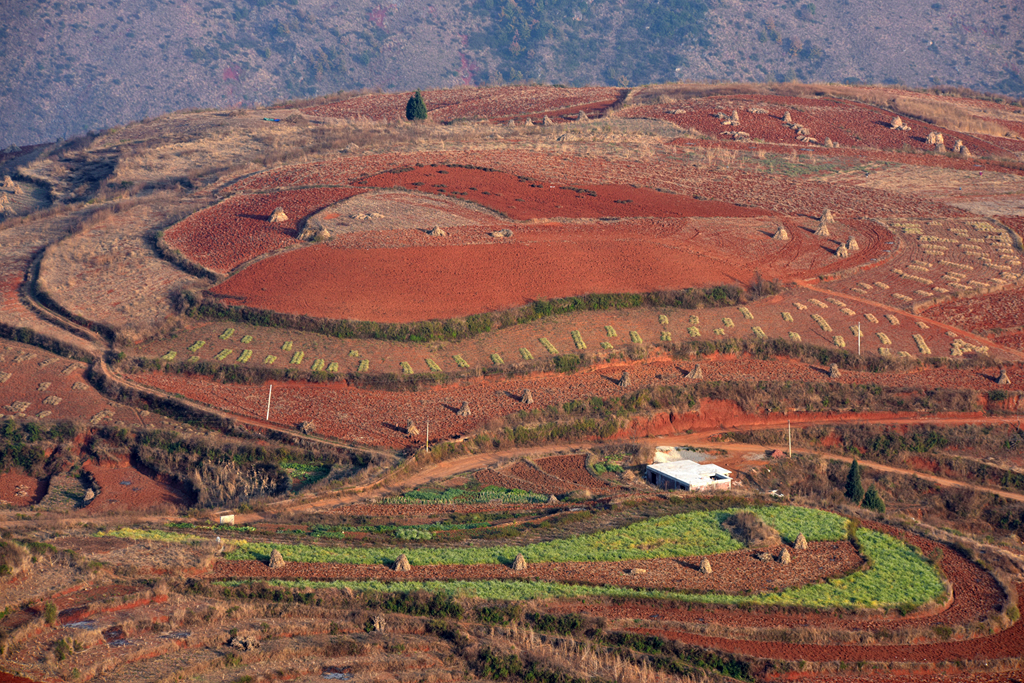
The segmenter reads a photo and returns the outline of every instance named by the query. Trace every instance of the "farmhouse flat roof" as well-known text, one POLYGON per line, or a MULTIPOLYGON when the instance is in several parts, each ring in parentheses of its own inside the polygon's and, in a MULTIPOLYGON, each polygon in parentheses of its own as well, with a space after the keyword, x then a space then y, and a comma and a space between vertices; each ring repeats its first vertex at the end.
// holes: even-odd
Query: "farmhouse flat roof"
POLYGON ((653 471, 682 483, 690 485, 697 485, 725 479, 731 479, 731 471, 713 464, 701 464, 688 459, 648 465, 648 470, 653 471))

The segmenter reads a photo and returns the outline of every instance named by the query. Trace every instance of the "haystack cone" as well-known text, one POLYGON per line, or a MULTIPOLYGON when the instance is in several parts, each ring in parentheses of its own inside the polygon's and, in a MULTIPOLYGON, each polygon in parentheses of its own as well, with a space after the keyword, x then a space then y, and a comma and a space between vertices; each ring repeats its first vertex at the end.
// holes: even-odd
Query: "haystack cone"
POLYGON ((522 394, 521 403, 529 405, 535 403, 530 389, 526 389, 522 394))
POLYGON ((396 561, 394 567, 394 571, 399 572, 407 572, 411 571, 411 566, 406 554, 401 554, 396 561))
POLYGON ((519 553, 515 558, 512 565, 512 570, 517 572, 526 570, 527 566, 527 563, 523 554, 519 553))
POLYGON ((420 433, 418 428, 412 420, 409 420, 406 429, 407 435, 412 436, 416 436, 420 433))
POLYGON ((961 139, 957 139, 954 144, 953 149, 953 153, 959 153, 964 145, 963 141, 961 139))
POLYGON ((821 217, 822 221, 830 223, 834 222, 834 218, 829 208, 826 207, 821 217))
POLYGON ((330 239, 331 235, 327 228, 323 227, 315 234, 314 240, 319 242, 326 241, 330 239))
POLYGON ((841 377, 841 372, 837 364, 834 363, 830 365, 829 376, 832 379, 837 379, 841 377))
MULTIPOLYGON (((22 195, 24 194, 24 190, 22 188, 19 184, 15 184, 13 188, 13 194, 18 195, 22 195)), ((966 147, 964 147, 964 150, 966 150, 966 147)))
POLYGON ((827 148, 833 148, 834 144, 830 137, 826 137, 824 142, 824 146, 827 148))
POLYGON ((780 554, 779 558, 779 562, 784 565, 787 565, 791 563, 791 556, 789 551, 787 548, 783 548, 780 554))
POLYGON ((943 143, 935 143, 935 151, 939 153, 944 153, 947 151, 943 143))
POLYGON ((800 533, 797 538, 793 547, 797 550, 807 550, 808 544, 805 535, 802 533, 800 533))
POLYGON ((708 558, 706 557, 702 559, 700 567, 700 571, 705 574, 712 574, 712 569, 711 564, 708 558))
POLYGON ((543 125, 548 126, 553 125, 553 121, 546 114, 543 119, 543 125))
POLYGON ((966 145, 962 145, 959 151, 960 155, 961 155, 966 157, 971 156, 969 149, 966 145))
POLYGON ((558 504, 559 502, 558 498, 553 494, 551 494, 547 502, 549 504, 558 504))
POLYGON ((849 252, 848 248, 844 245, 840 245, 836 252, 836 256, 840 258, 846 258, 849 256, 849 252))
POLYGON ((787 124, 788 124, 792 123, 792 119, 791 115, 789 111, 785 111, 783 118, 783 122, 787 124))
POLYGON ((284 211, 283 207, 276 207, 273 212, 269 219, 270 223, 284 222, 288 220, 288 217, 284 211))
POLYGON ((589 117, 587 115, 584 111, 580 111, 579 113, 578 120, 580 122, 585 122, 589 121, 589 117))
POLYGON ((282 555, 278 549, 272 549, 268 562, 268 568, 274 569, 284 567, 286 563, 282 555))
POLYGON ((620 387, 629 387, 631 384, 631 380, 629 375, 627 371, 623 371, 622 375, 618 383, 620 387))
POLYGON ((703 379, 703 375, 701 367, 698 363, 693 370, 688 374, 687 378, 695 380, 699 380, 703 379))
POLYGON ((996 384, 1003 385, 1010 385, 1011 381, 1009 377, 1005 368, 1001 368, 999 377, 996 384))
POLYGON ((93 489, 89 487, 86 491, 84 495, 83 502, 87 503, 94 499, 96 495, 93 489))
POLYGON ((902 129, 903 125, 904 125, 902 121, 901 117, 897 116, 892 119, 892 120, 890 125, 892 129, 902 129))
POLYGON ((13 207, 9 203, 0 204, 0 212, 5 216, 17 216, 17 213, 13 207))
POLYGON ((460 417, 471 417, 471 412, 468 401, 464 401, 456 414, 460 417))
POLYGON ((16 187, 15 183, 9 175, 5 175, 3 181, 3 189, 8 190, 12 190, 16 187))
POLYGON ((847 241, 846 246, 848 251, 855 251, 859 250, 859 245, 854 237, 851 236, 847 241))
POLYGON ((0 207, 8 206, 10 205, 10 201, 7 194, 0 194, 0 207))
POLYGON ((788 232, 785 227, 780 227, 773 237, 773 239, 782 241, 786 241, 790 239, 790 236, 788 232))
POLYGON ((436 227, 432 229, 426 233, 431 236, 438 237, 445 237, 449 234, 440 227, 436 227))
POLYGON ((516 124, 514 119, 510 119, 507 124, 509 126, 508 127, 512 128, 516 127, 516 124))
POLYGON ((527 118, 524 124, 524 126, 534 126, 534 124, 531 118, 527 118))
POLYGON ((828 237, 830 236, 830 232, 828 228, 828 222, 823 217, 819 223, 818 227, 814 234, 815 236, 828 237))

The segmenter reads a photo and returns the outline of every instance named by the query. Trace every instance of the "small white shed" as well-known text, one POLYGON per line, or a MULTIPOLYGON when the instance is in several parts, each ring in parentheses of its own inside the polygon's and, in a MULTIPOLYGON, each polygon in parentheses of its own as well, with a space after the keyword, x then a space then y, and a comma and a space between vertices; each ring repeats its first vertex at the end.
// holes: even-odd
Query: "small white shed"
POLYGON ((646 475, 648 482, 660 488, 679 489, 690 491, 717 490, 730 490, 732 480, 730 471, 717 465, 709 464, 703 464, 690 460, 680 460, 668 462, 651 464, 647 466, 646 475))

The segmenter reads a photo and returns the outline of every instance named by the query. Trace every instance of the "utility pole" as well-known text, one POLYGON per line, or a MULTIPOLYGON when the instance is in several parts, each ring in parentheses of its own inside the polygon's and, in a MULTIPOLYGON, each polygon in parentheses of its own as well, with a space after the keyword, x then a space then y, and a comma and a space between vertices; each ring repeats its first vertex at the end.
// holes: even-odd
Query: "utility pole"
POLYGON ((789 458, 792 458, 792 439, 791 424, 791 420, 787 420, 788 432, 788 446, 789 458))
POLYGON ((270 408, 272 392, 272 385, 270 385, 268 393, 268 397, 266 413, 266 422, 267 420, 269 423, 270 408))

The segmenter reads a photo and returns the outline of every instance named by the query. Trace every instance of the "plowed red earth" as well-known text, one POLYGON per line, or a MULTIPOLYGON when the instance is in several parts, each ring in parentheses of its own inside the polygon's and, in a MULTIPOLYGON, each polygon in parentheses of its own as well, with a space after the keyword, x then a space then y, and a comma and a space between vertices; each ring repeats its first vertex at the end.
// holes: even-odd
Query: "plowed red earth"
MULTIPOLYGON (((625 90, 610 87, 558 88, 551 86, 506 86, 496 88, 435 90, 422 92, 431 122, 446 122, 469 118, 485 118, 493 120, 506 120, 510 118, 542 117, 546 112, 553 116, 584 111, 591 115, 602 111, 625 96, 625 90)), ((404 118, 405 107, 411 93, 371 94, 336 103, 314 106, 303 110, 307 115, 339 118, 352 118, 363 117, 379 120, 404 118)))
POLYGON ((811 543, 807 551, 792 551, 792 564, 784 565, 775 560, 781 551, 781 547, 767 549, 774 559, 766 561, 756 559, 754 552, 746 549, 711 556, 713 571, 709 576, 700 572, 700 558, 654 559, 635 561, 599 562, 529 563, 524 571, 515 572, 505 565, 445 565, 413 566, 409 572, 397 572, 384 565, 358 565, 327 563, 288 563, 283 568, 271 569, 263 562, 218 562, 213 569, 215 577, 245 577, 277 579, 418 581, 439 580, 531 580, 588 585, 608 585, 665 590, 698 590, 736 594, 746 594, 780 590, 848 574, 861 568, 864 562, 848 542, 811 543), (632 573, 635 568, 646 569, 645 573, 632 573))
POLYGON ((46 482, 14 470, 0 473, 0 507, 6 504, 18 507, 28 506, 38 502, 46 493, 46 482))
POLYGON ((962 139, 974 155, 1004 154, 1008 151, 1017 151, 1021 146, 1018 141, 961 133, 909 117, 903 117, 904 123, 911 127, 910 131, 894 130, 891 126, 893 113, 867 104, 831 98, 803 98, 757 95, 753 96, 724 96, 703 98, 696 104, 684 103, 682 113, 673 105, 653 105, 631 108, 624 115, 633 118, 656 118, 670 121, 685 129, 690 128, 722 139, 721 132, 746 131, 756 140, 777 143, 787 143, 820 149, 827 137, 843 148, 872 147, 887 150, 911 149, 932 152, 935 146, 926 142, 930 132, 942 133, 947 148, 951 148, 957 139, 962 139), (799 142, 795 131, 784 124, 782 119, 788 110, 793 122, 807 127, 819 144, 799 142), (737 111, 740 121, 739 126, 725 126, 716 114, 730 115, 733 110, 737 111), (763 114, 750 113, 747 108, 762 108, 768 112, 763 114))
POLYGON ((592 475, 586 468, 586 455, 564 455, 562 456, 554 456, 537 460, 536 465, 547 474, 573 485, 577 489, 585 489, 595 492, 603 492, 614 489, 605 482, 592 475))
POLYGON ((542 178, 530 178, 512 175, 501 171, 443 165, 432 165, 378 174, 357 184, 380 188, 400 188, 456 197, 483 205, 516 220, 562 217, 580 218, 627 217, 753 217, 772 215, 769 211, 708 200, 699 200, 680 195, 623 185, 567 185, 542 178))
POLYGON ((1024 325, 1024 289, 1002 291, 983 295, 963 300, 954 300, 925 310, 921 314, 941 322, 978 333, 988 330, 1014 328, 1024 325))
POLYGON ((727 263, 670 243, 673 239, 637 241, 625 239, 633 231, 543 226, 504 243, 386 250, 338 249, 323 243, 257 262, 210 291, 240 305, 300 315, 397 323, 449 318, 521 306, 531 301, 597 293, 642 292, 752 281, 757 264, 744 261, 727 263))
POLYGON ((96 496, 88 505, 88 511, 95 514, 125 510, 140 511, 163 507, 176 507, 187 503, 187 499, 181 492, 142 473, 126 462, 122 462, 115 465, 99 465, 90 461, 83 468, 91 474, 98 488, 96 496))
POLYGON ((298 243, 297 227, 301 221, 325 207, 344 199, 360 194, 362 190, 350 188, 322 188, 318 189, 284 191, 230 198, 214 206, 191 215, 166 231, 164 238, 168 245, 180 251, 189 259, 217 272, 226 272, 258 256, 298 243), (276 207, 284 208, 288 220, 276 223, 269 222, 270 217, 276 207))

